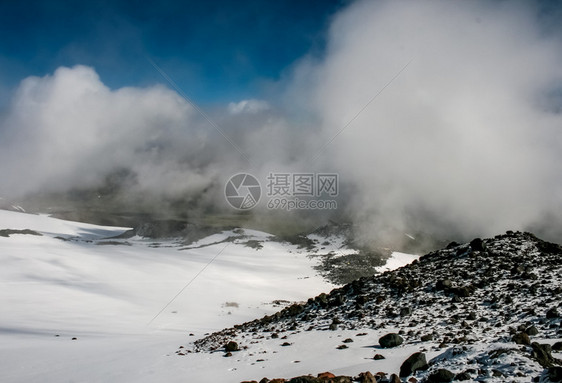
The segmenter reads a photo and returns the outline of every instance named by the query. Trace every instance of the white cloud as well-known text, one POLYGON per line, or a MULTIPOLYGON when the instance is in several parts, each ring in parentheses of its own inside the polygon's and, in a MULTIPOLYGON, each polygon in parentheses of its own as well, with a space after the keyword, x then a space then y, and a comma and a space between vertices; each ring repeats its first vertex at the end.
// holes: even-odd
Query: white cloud
POLYGON ((0 125, 0 173, 4 179, 0 186, 0 196, 12 197, 40 191, 62 192, 75 188, 89 188, 102 186, 108 175, 125 170, 131 175, 127 198, 134 199, 141 195, 149 199, 172 198, 196 199, 198 203, 216 206, 226 205, 222 184, 233 174, 243 171, 261 174, 263 166, 274 169, 294 153, 286 133, 288 129, 285 121, 256 113, 270 107, 265 101, 245 100, 235 105, 236 116, 223 111, 210 117, 221 124, 221 134, 177 93, 162 86, 143 88, 130 87, 112 90, 102 83, 94 69, 84 66, 76 66, 71 68, 61 67, 51 75, 43 77, 29 77, 22 82, 13 98, 11 107, 0 125))
POLYGON ((232 114, 242 114, 240 113, 254 114, 270 109, 270 105, 266 101, 253 99, 249 99, 247 100, 243 100, 236 103, 234 102, 229 103, 228 107, 228 111, 232 114))
POLYGON ((539 29, 531 4, 504 2, 471 2, 413 1, 391 2, 359 1, 340 14, 331 27, 328 51, 324 59, 316 64, 308 62, 297 70, 299 80, 313 78, 312 83, 299 84, 300 93, 307 89, 308 107, 315 110, 323 129, 322 142, 329 141, 403 67, 412 59, 410 66, 377 97, 327 149, 323 158, 340 171, 342 180, 348 180, 356 186, 356 194, 349 197, 354 205, 354 213, 368 223, 371 235, 387 225, 403 228, 414 223, 414 219, 422 217, 423 229, 444 231, 459 228, 465 233, 491 234, 510 228, 522 228, 540 218, 545 211, 562 207, 561 153, 562 149, 562 115, 546 111, 537 101, 554 87, 562 85, 562 48, 558 41, 547 39, 539 29))
POLYGON ((282 118, 278 109, 273 113, 259 113, 273 108, 264 100, 250 99, 232 103, 211 118, 223 129, 219 134, 176 93, 164 87, 109 89, 102 83, 93 69, 81 66, 58 69, 52 76, 27 78, 20 86, 0 132, 0 171, 8 181, 0 184, 0 195, 93 185, 114 169, 129 168, 137 175, 139 189, 174 195, 215 186, 209 200, 222 198, 222 186, 231 174, 245 171, 259 176, 276 171, 314 172, 320 170, 339 173, 343 200, 356 221, 363 225, 367 238, 391 226, 409 233, 418 229, 430 232, 488 235, 508 229, 524 229, 550 215, 550 226, 561 225, 562 197, 562 145, 560 99, 550 98, 562 89, 562 48, 560 41, 548 39, 537 22, 532 3, 507 2, 377 1, 356 1, 335 17, 328 38, 328 50, 322 58, 306 57, 280 88, 292 90, 285 98, 293 101, 301 109, 282 118), (334 136, 411 60, 410 64, 340 135, 334 136), (249 163, 229 142, 234 143, 250 159, 249 163), (312 161, 323 147, 318 161, 312 161))
POLYGON ((108 173, 123 168, 131 169, 137 173, 140 187, 162 188, 162 183, 169 180, 171 171, 178 177, 173 181, 174 188, 195 187, 204 181, 190 168, 188 160, 191 151, 200 146, 205 139, 194 122, 194 111, 179 95, 163 87, 110 89, 103 84, 94 70, 83 65, 70 68, 60 68, 51 76, 28 78, 22 82, 13 101, 13 105, 1 131, 0 152, 0 169, 10 182, 3 183, 2 188, 7 194, 22 193, 40 190, 63 190, 67 188, 94 185, 108 173), (171 164, 177 164, 184 159, 184 165, 182 169, 175 165, 175 172, 171 164), (162 172, 164 166, 169 172, 162 172))

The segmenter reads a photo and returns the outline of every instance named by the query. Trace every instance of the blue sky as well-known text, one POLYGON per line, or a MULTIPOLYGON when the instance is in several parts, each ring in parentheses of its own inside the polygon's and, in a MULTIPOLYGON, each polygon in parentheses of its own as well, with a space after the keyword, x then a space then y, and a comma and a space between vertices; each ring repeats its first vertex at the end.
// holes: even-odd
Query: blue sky
POLYGON ((0 3, 0 103, 4 103, 20 81, 30 75, 42 76, 52 73, 57 67, 81 64, 94 67, 105 84, 113 88, 130 85, 143 86, 165 82, 147 60, 147 55, 164 69, 192 99, 201 104, 218 103, 258 96, 269 91, 272 84, 297 60, 307 53, 321 54, 325 41, 325 34, 332 16, 349 1, 343 0, 291 0, 273 1, 257 0, 235 1, 220 0, 210 1, 83 1, 4 1, 0 3))
POLYGON ((58 191, 102 185, 114 170, 129 169, 137 177, 140 193, 148 190, 165 197, 213 191, 206 201, 225 203, 223 190, 215 187, 239 171, 265 175, 283 169, 299 172, 327 171, 340 174, 350 191, 349 208, 375 232, 379 221, 404 230, 414 214, 435 224, 435 231, 450 231, 452 222, 459 222, 457 232, 481 234, 473 228, 487 227, 490 233, 547 222, 562 222, 560 217, 542 220, 543 212, 562 211, 561 150, 562 14, 559 0, 402 1, 348 0, 266 0, 187 2, 61 1, 0 1, 0 172, 7 181, 0 183, 0 194, 18 196, 38 190, 58 191), (150 65, 152 59, 227 133, 223 136, 171 90, 150 86, 169 83, 150 65), (21 80, 33 75, 53 77, 29 80, 11 104, 7 104, 21 80), (136 89, 107 93, 90 66, 112 90, 131 85, 136 89), (231 142, 252 159, 252 169, 231 142), (317 60, 302 60, 310 54, 317 60), (261 104, 265 113, 255 112, 261 104))

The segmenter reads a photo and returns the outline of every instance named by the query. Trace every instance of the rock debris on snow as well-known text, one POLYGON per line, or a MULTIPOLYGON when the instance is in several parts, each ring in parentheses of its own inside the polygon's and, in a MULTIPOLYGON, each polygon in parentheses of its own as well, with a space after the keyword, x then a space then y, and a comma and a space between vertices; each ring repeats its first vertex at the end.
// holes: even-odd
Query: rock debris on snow
MULTIPOLYGON (((191 346, 193 351, 201 353, 220 351, 225 342, 234 340, 249 351, 258 349, 275 335, 286 336, 292 346, 298 349, 308 334, 324 333, 326 337, 349 331, 362 331, 363 339, 370 339, 371 347, 382 350, 369 357, 372 363, 381 363, 393 353, 410 353, 403 358, 399 370, 384 370, 384 364, 374 364, 372 370, 381 372, 375 375, 364 372, 353 377, 301 377, 278 381, 297 382, 370 382, 388 382, 396 380, 392 374, 398 374, 405 381, 446 382, 451 381, 530 382, 560 381, 560 352, 562 297, 562 248, 558 245, 542 241, 530 233, 508 232, 490 239, 476 239, 467 244, 452 244, 442 250, 431 252, 411 264, 396 270, 356 280, 330 292, 310 299, 305 303, 292 305, 274 314, 223 330, 196 341, 191 346)), ((355 347, 365 347, 364 343, 340 341, 340 353, 350 352, 355 347)))

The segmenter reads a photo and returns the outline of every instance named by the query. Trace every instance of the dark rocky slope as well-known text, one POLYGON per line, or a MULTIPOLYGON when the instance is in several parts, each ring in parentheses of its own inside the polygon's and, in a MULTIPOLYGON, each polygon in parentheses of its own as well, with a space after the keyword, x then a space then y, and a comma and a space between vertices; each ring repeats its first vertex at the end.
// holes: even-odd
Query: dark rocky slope
MULTIPOLYGON (((385 371, 402 375, 403 380, 412 377, 428 381, 472 380, 481 381, 559 381, 562 301, 562 248, 558 245, 542 241, 529 233, 509 232, 484 241, 477 238, 468 244, 451 244, 445 249, 429 253, 412 264, 394 271, 357 280, 327 294, 322 294, 302 304, 295 304, 273 315, 217 332, 193 343, 193 352, 224 351, 225 343, 236 342, 238 348, 252 351, 264 340, 282 338, 305 332, 354 330, 358 331, 397 332, 401 340, 390 346, 400 348, 409 347, 422 353, 443 350, 439 357, 428 360, 427 369, 415 371, 385 371)), ((389 381, 389 378, 377 374, 374 381, 389 381)))

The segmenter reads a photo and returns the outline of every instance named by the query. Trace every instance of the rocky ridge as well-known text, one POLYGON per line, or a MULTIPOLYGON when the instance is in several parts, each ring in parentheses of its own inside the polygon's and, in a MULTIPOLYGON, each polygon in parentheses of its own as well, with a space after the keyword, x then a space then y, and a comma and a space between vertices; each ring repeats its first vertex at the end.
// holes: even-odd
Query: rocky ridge
POLYGON ((518 382, 541 381, 560 381, 562 290, 562 247, 540 240, 530 233, 508 232, 490 239, 476 239, 466 244, 452 243, 442 250, 431 252, 413 263, 398 270, 356 280, 327 294, 321 294, 305 303, 292 305, 277 313, 212 334, 191 344, 189 352, 182 350, 177 353, 187 355, 191 352, 225 352, 225 357, 238 353, 259 353, 264 343, 276 344, 280 347, 292 346, 308 333, 345 334, 356 332, 353 338, 342 340, 332 352, 343 352, 360 345, 359 339, 367 339, 375 350, 372 368, 381 373, 344 377, 301 377, 285 380, 292 382, 315 382, 358 381, 362 382, 417 381, 510 381, 518 382), (384 371, 384 359, 397 351, 416 351, 400 365, 400 371, 384 371), (416 359, 416 354, 419 359, 428 357, 426 364, 416 359), (380 342, 381 335, 393 334, 380 342), (231 352, 224 350, 229 343, 231 352))

